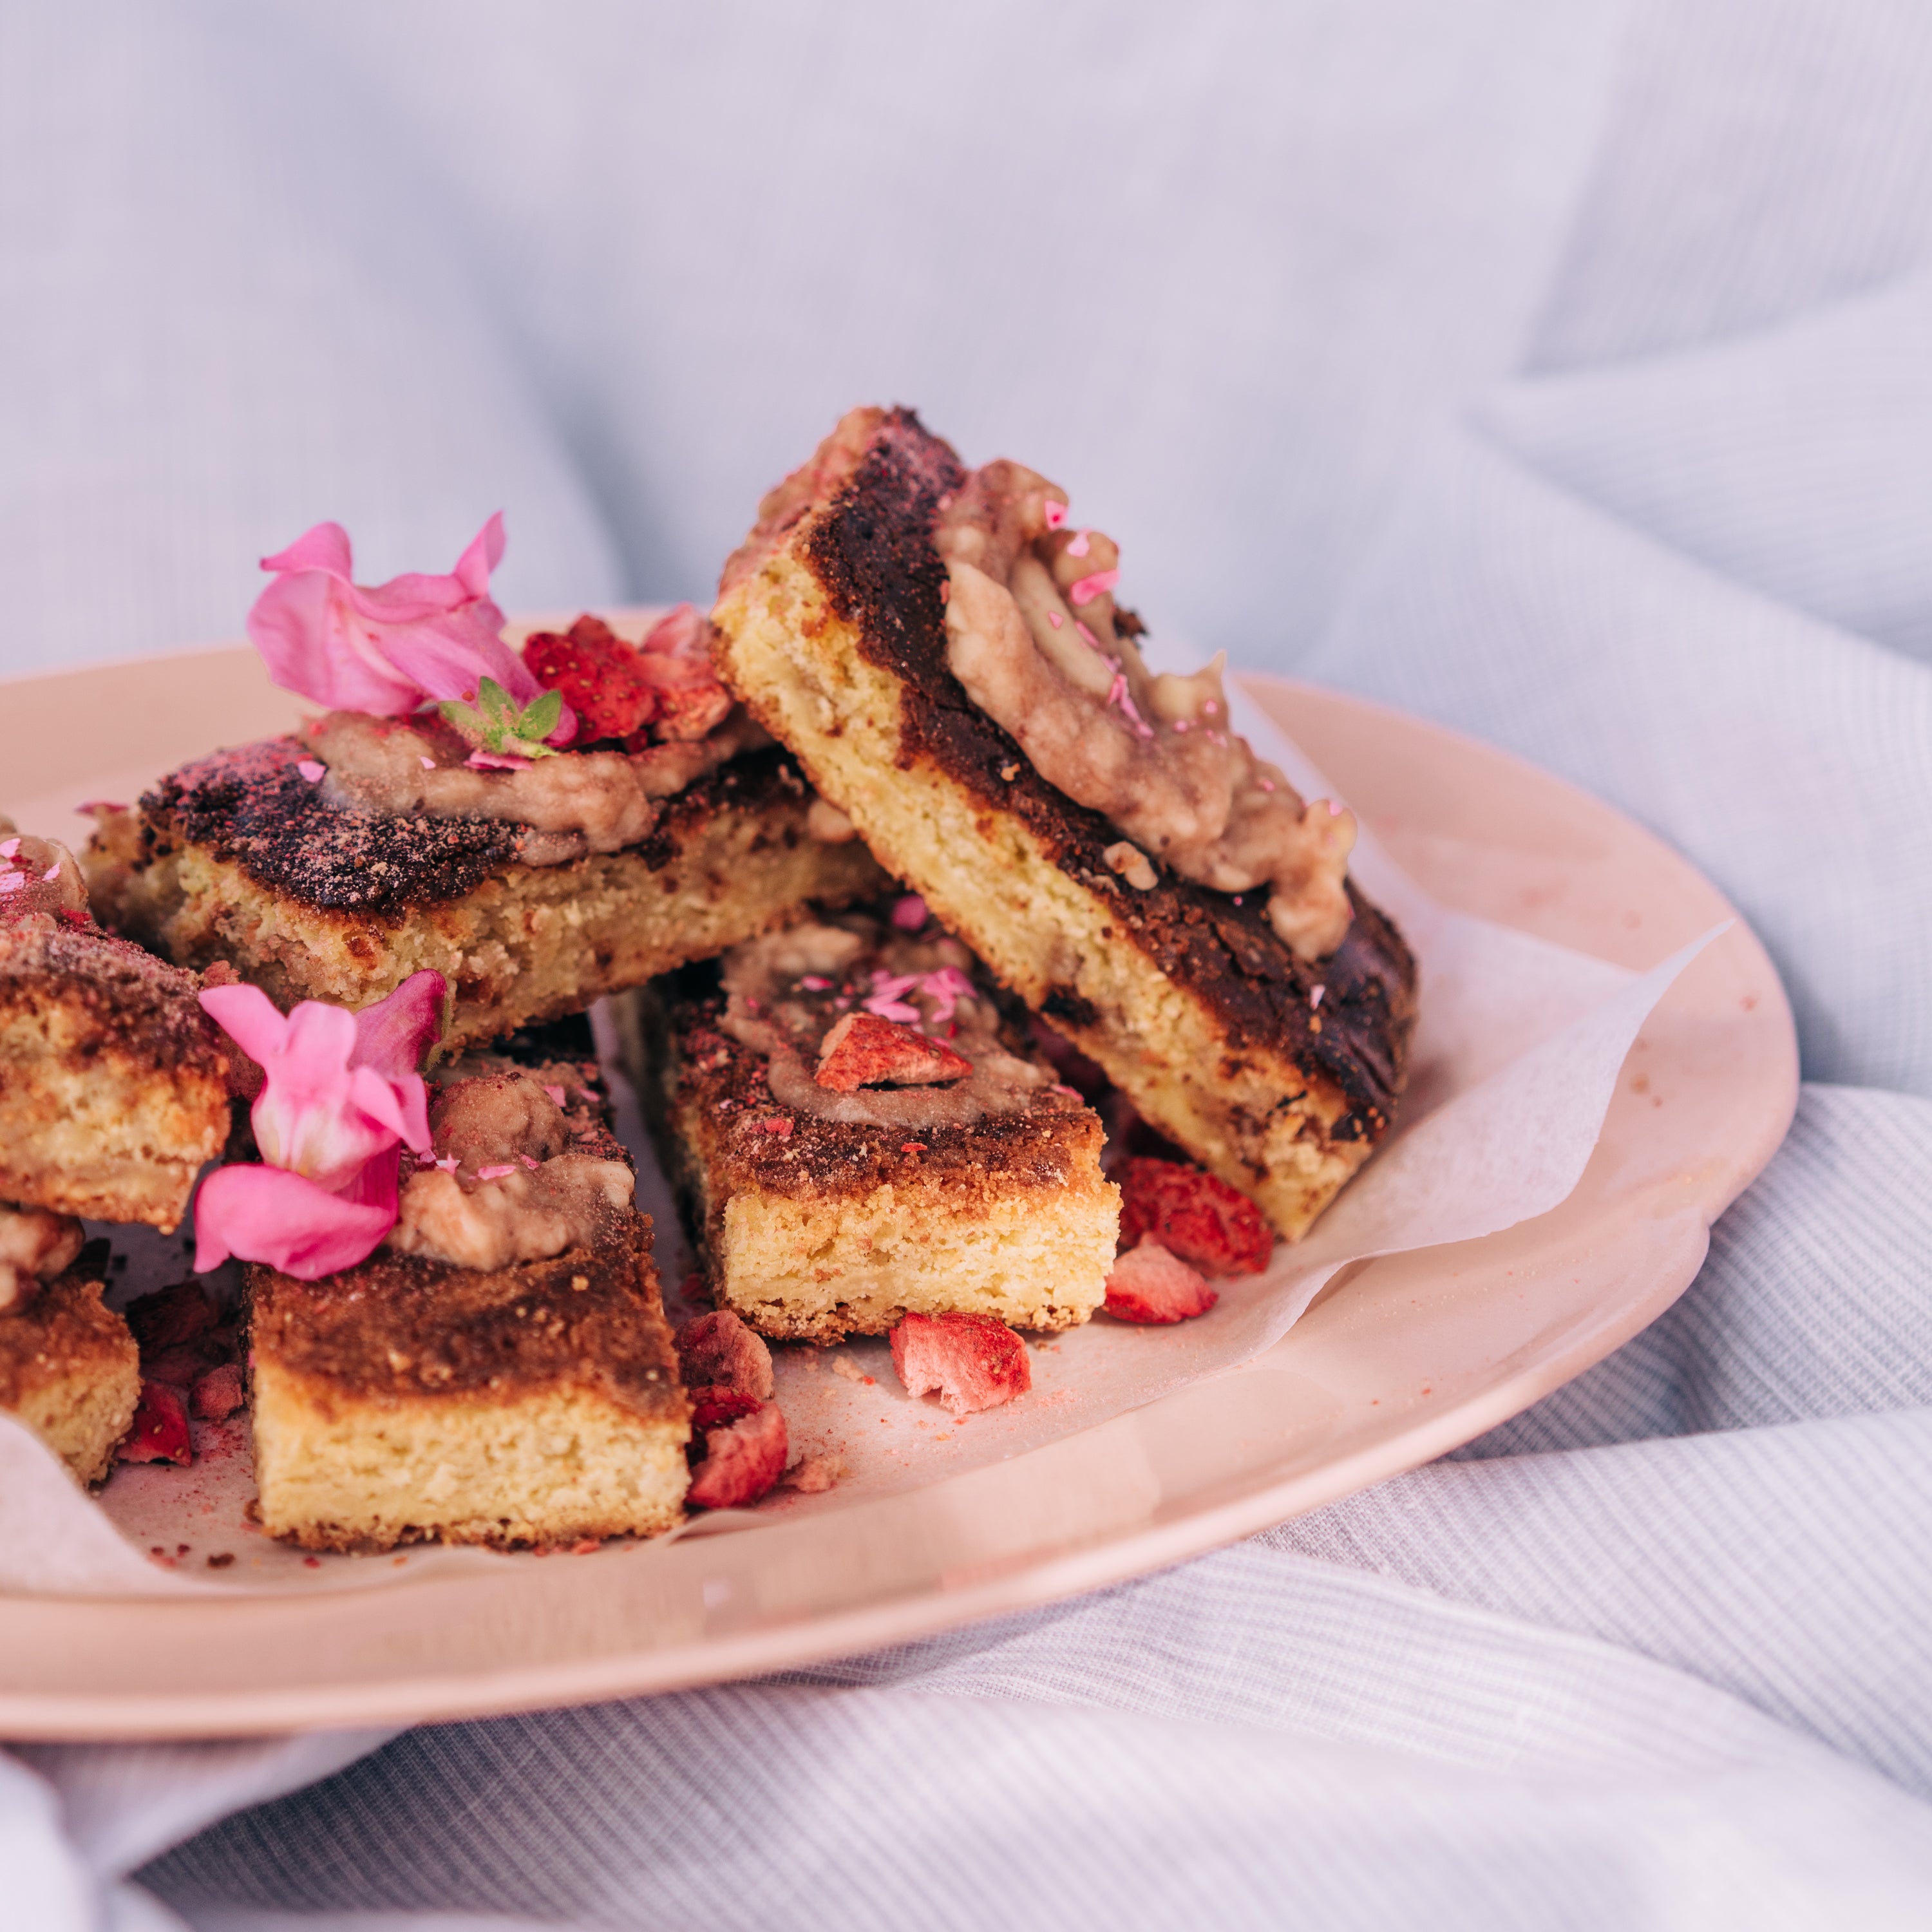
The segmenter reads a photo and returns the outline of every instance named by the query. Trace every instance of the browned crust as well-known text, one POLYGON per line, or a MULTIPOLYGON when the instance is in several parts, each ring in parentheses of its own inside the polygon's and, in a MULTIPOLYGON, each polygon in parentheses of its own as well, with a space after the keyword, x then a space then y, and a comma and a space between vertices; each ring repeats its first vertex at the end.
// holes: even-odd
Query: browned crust
POLYGON ((220 1030, 199 1005, 199 977, 91 925, 77 925, 52 914, 38 914, 0 922, 0 1024, 23 1022, 50 1028, 57 1017, 69 1057, 79 1064, 110 1060, 130 1072, 184 1073, 223 1085, 237 1058, 220 1030))
POLYGON ((638 1215, 626 1238, 488 1274, 462 1270, 414 1257, 381 1256, 354 1270, 308 1283, 256 1264, 247 1269, 251 1350, 302 1382, 310 1401, 332 1414, 341 1406, 394 1406, 432 1396, 512 1404, 533 1394, 562 1390, 602 1398, 644 1420, 681 1423, 688 1414, 650 1258, 650 1218, 638 1215))
MULTIPOLYGON (((714 1256, 724 1205, 734 1194, 752 1191, 795 1199, 860 1199, 886 1186, 936 1188, 965 1213, 978 1201, 1057 1190, 1098 1162, 1105 1127, 1090 1108, 1042 1104, 1018 1114, 986 1114, 973 1123, 912 1130, 822 1120, 779 1107, 766 1084, 764 1058, 720 1029, 724 1002, 713 968, 697 967, 653 983, 641 1000, 646 1047, 644 1098, 654 1136, 694 1242, 714 1256), (772 1119, 790 1123, 784 1136, 765 1130, 772 1119)), ((1025 1056, 1024 1046, 1010 1038, 1008 1049, 1025 1056)))
POLYGON ((105 1307, 101 1298, 110 1247, 105 1240, 90 1242, 71 1268, 44 1286, 24 1307, 0 1316, 0 1409, 16 1409, 38 1390, 71 1382, 95 1380, 107 1372, 133 1367, 139 1352, 124 1319, 105 1307))
MULTIPOLYGON (((1154 889, 1136 892, 1114 877, 1101 855, 1119 836, 1107 820, 1076 805, 1040 777, 1010 734, 973 704, 946 665, 942 590, 946 573, 930 536, 940 496, 962 487, 968 473, 951 448, 904 409, 884 412, 849 472, 830 472, 828 498, 808 520, 796 509, 784 526, 839 618, 856 631, 862 656, 900 684, 901 766, 926 759, 982 806, 1017 817, 1065 874, 1117 906, 1117 937, 1202 1004, 1232 1040, 1269 1047, 1335 1089, 1346 1104, 1327 1136, 1331 1142, 1379 1142, 1402 1088, 1414 1014, 1414 956, 1390 920, 1351 886, 1356 915, 1341 948, 1312 965, 1299 959, 1268 923, 1264 890, 1234 898, 1160 869, 1154 889), (1326 988, 1318 1015, 1309 1002, 1315 986, 1326 988)), ((1041 1010, 1078 1029, 1093 1022, 1084 1000, 1070 988, 1050 992, 1041 1010)), ((760 716, 775 732, 783 721, 760 716)))

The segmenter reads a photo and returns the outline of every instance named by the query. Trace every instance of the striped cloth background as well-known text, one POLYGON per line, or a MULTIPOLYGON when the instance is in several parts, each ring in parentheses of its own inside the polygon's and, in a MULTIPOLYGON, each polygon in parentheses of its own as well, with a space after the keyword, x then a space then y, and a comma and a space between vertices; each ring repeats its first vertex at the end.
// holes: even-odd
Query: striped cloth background
POLYGON ((1600 0, 1111 7, 456 4, 53 5, 0 13, 0 568, 14 667, 232 632, 260 555, 322 514, 365 532, 370 570, 442 566, 490 508, 509 510, 506 602, 700 595, 759 491, 857 397, 914 400, 970 453, 1037 461, 1126 542, 1138 602, 1234 658, 1344 684, 1508 746, 1610 797, 1707 868, 1767 939, 1794 998, 1808 1083, 1790 1142, 1715 1232, 1707 1267, 1679 1306, 1611 1360, 1455 1456, 1217 1556, 1048 1611, 772 1682, 376 1738, 0 1756, 0 1870, 34 1927, 784 1927, 1908 1928, 1932 1918, 1932 18, 1905 0, 1600 0))

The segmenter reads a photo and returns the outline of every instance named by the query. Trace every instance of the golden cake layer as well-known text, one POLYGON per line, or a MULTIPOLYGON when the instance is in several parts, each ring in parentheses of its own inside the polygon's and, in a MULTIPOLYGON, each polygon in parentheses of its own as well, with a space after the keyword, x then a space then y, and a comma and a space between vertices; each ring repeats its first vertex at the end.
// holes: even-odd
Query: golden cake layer
MULTIPOLYGON (((424 1539, 512 1547, 662 1532, 680 1521, 687 1483, 688 1413, 652 1255, 650 1218, 627 1206, 602 1215, 595 1231, 557 1255, 484 1270, 380 1249, 363 1265, 308 1283, 257 1264, 247 1270, 253 1426, 262 1522, 270 1534, 314 1550, 374 1550, 424 1539)), ((537 1067, 536 1078, 570 1083, 568 1115, 577 1149, 614 1160, 624 1156, 593 1110, 594 1070, 537 1067)))
POLYGON ((768 1337, 824 1343, 890 1330, 907 1312, 979 1312, 1018 1328, 1055 1331, 1085 1322, 1101 1304, 1117 1244, 1120 1196, 1099 1167, 1105 1129, 1097 1114, 1062 1092, 1018 1112, 986 1114, 969 1124, 888 1128, 815 1118, 773 1101, 761 1055, 724 1032, 715 974, 700 967, 654 985, 639 997, 644 1052, 638 1076, 667 1172, 705 1268, 712 1299, 768 1337))
POLYGON ((84 1484, 98 1483, 110 1472, 116 1448, 126 1435, 139 1401, 141 1384, 138 1349, 124 1319, 104 1306, 102 1282, 110 1252, 105 1240, 91 1244, 72 1267, 0 1316, 0 1408, 34 1430, 84 1484))
POLYGON ((735 758, 671 798, 641 844, 554 866, 526 866, 517 856, 522 828, 496 820, 383 815, 332 800, 299 772, 304 749, 291 738, 226 752, 185 768, 142 799, 138 814, 106 819, 86 858, 95 904, 103 920, 184 966, 225 960, 285 1007, 307 998, 360 1008, 426 968, 443 973, 452 989, 444 1045, 451 1052, 564 1013, 756 932, 812 897, 838 900, 878 887, 878 870, 859 842, 827 844, 807 833, 810 798, 790 759, 772 749, 735 758))
POLYGON ((220 1151, 229 1132, 232 1048, 198 1004, 196 977, 84 922, 58 914, 37 913, 0 922, 0 1198, 80 1217, 148 1223, 168 1232, 178 1223, 200 1167, 220 1151))
POLYGON ((1254 1198, 1285 1237, 1300 1236, 1384 1136, 1401 1089, 1414 1012, 1414 962, 1390 922, 1351 887, 1354 917, 1340 949, 1314 963, 1300 959, 1270 926, 1262 894, 1232 897, 1161 868, 1150 890, 1132 890, 1106 862, 1119 831, 1042 780, 1012 737, 970 701, 948 667, 943 598, 948 574, 932 539, 941 501, 966 483, 964 466, 908 410, 853 412, 807 464, 767 497, 751 537, 727 566, 713 616, 719 670, 764 727, 796 754, 812 784, 851 819, 886 870, 913 887, 1004 982, 1101 1066, 1148 1119, 1214 1173, 1254 1198))

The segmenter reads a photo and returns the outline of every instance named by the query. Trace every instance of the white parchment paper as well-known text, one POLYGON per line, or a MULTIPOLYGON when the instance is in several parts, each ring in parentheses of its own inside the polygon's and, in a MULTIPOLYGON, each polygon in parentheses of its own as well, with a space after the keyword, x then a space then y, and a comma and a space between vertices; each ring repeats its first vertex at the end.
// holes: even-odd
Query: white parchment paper
MULTIPOLYGON (((730 1533, 926 1484, 1062 1438, 1250 1358, 1280 1339, 1336 1272, 1353 1260, 1478 1238, 1550 1210, 1574 1189, 1591 1157, 1624 1057, 1658 1000, 1714 932, 1642 975, 1439 905, 1422 892, 1364 832, 1352 862, 1358 882, 1396 919, 1419 958, 1422 992, 1409 1088, 1395 1135, 1301 1244, 1280 1247, 1264 1274, 1220 1284, 1221 1302, 1208 1316, 1171 1328, 1137 1328, 1101 1317, 1034 1350, 1030 1395, 957 1424, 935 1402, 908 1398, 881 1340, 832 1348, 777 1348, 778 1389, 795 1448, 836 1462, 837 1486, 817 1495, 783 1490, 760 1508, 697 1520, 694 1533, 730 1533)), ((221 1425, 196 1425, 196 1466, 122 1466, 97 1499, 85 1496, 28 1431, 0 1416, 0 1591, 87 1595, 361 1588, 434 1572, 560 1558, 431 1548, 380 1556, 309 1556, 274 1544, 246 1520, 254 1486, 245 1416, 221 1425)), ((606 1023, 598 1025, 600 1045, 619 1103, 619 1129, 639 1159, 640 1204, 657 1216, 661 1270, 673 1293, 688 1259, 606 1023)), ((121 1256, 110 1300, 120 1302, 186 1272, 186 1245, 142 1230, 109 1228, 121 1256)), ((1310 797, 1336 792, 1257 707, 1234 694, 1234 724, 1310 797)))

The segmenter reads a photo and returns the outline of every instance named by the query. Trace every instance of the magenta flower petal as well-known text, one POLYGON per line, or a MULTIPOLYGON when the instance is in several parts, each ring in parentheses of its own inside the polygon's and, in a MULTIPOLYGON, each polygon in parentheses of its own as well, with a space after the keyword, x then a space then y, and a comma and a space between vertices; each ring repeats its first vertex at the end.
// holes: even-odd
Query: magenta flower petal
POLYGON ((237 1166, 219 1168, 203 1182, 196 1199, 196 1270, 206 1272, 232 1256, 268 1264, 298 1279, 310 1281, 361 1263, 379 1246, 396 1220, 397 1161, 394 1148, 368 1164, 351 1190, 332 1194, 298 1174, 267 1166, 237 1166))
POLYGON ((504 553, 503 524, 500 513, 492 516, 448 574, 407 574, 378 586, 358 586, 352 580, 352 554, 346 533, 338 524, 319 524, 262 566, 278 574, 250 612, 247 628, 278 685, 329 706, 388 716, 408 716, 428 700, 474 700, 482 676, 494 677, 520 705, 536 699, 542 687, 501 638, 503 614, 488 596, 488 576, 504 553))
POLYGON ((384 999, 356 1013, 356 1042, 349 1060, 351 1066, 368 1066, 386 1078, 399 1079, 416 1073, 424 1054, 440 1034, 447 984, 442 974, 427 969, 410 976, 384 999))
POLYGON ((288 1022, 265 993, 252 985, 238 983, 205 989, 198 997, 200 1003, 251 1059, 262 1064, 281 1051, 287 1039, 288 1022))

